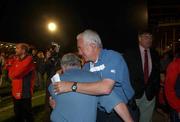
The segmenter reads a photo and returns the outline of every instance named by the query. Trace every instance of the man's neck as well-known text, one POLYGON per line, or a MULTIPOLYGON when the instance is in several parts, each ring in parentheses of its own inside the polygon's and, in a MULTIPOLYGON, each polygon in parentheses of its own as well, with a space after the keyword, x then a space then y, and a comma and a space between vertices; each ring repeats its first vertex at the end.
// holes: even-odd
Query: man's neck
POLYGON ((97 63, 97 62, 99 58, 101 49, 99 47, 96 51, 96 54, 95 52, 93 63, 97 63))
POLYGON ((139 43, 139 47, 147 50, 151 47, 146 47, 140 44, 139 43))
POLYGON ((25 58, 27 55, 25 54, 23 54, 19 56, 19 60, 20 58, 21 60, 25 58))

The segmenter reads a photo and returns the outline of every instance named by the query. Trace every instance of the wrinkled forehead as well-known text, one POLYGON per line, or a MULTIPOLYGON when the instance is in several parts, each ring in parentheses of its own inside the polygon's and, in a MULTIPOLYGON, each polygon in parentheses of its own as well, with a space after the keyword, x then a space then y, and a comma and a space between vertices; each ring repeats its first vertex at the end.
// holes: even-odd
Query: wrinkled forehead
POLYGON ((21 48, 21 44, 16 44, 16 48, 21 48))
POLYGON ((87 40, 86 42, 83 38, 79 38, 77 41, 77 46, 87 46, 89 44, 87 40))
POLYGON ((150 33, 144 33, 138 36, 142 37, 152 37, 152 34, 150 33))

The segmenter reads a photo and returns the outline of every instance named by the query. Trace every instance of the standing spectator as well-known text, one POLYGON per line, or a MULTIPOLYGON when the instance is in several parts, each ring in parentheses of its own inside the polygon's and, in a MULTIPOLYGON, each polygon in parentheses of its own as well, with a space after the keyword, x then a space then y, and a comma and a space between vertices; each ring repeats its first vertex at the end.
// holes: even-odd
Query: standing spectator
POLYGON ((33 94, 33 90, 35 77, 35 69, 32 57, 28 55, 28 45, 24 43, 20 43, 16 45, 16 50, 15 48, 17 58, 15 59, 13 63, 9 68, 9 76, 12 82, 12 94, 14 103, 15 121, 16 122, 33 122, 32 106, 31 99, 33 94))
POLYGON ((5 81, 7 86, 8 83, 10 86, 11 82, 8 75, 9 69, 9 67, 13 64, 15 59, 16 59, 16 57, 14 53, 10 53, 12 54, 9 54, 7 58, 6 57, 5 65, 3 69, 3 81, 5 81))
POLYGON ((0 55, 0 88, 3 83, 3 76, 2 78, 3 72, 3 67, 5 63, 5 61, 4 54, 5 56, 4 52, 1 52, 0 55))
POLYGON ((35 65, 35 82, 34 91, 38 90, 39 88, 38 84, 38 80, 37 67, 37 58, 38 58, 37 54, 38 50, 34 47, 30 46, 29 52, 33 59, 33 61, 35 65))
POLYGON ((168 65, 173 59, 173 52, 174 51, 170 50, 166 52, 165 52, 161 58, 160 61, 160 68, 161 72, 166 71, 168 65))
POLYGON ((160 112, 164 113, 168 113, 168 108, 169 108, 167 104, 167 100, 166 100, 164 87, 165 81, 165 72, 161 72, 160 75, 160 85, 159 94, 157 96, 157 110, 160 112))
POLYGON ((37 54, 36 65, 36 76, 37 74, 36 78, 37 76, 36 85, 38 89, 43 89, 45 86, 44 71, 45 73, 44 67, 45 69, 44 62, 44 53, 41 51, 40 50, 37 54))
POLYGON ((34 61, 36 61, 37 56, 37 52, 38 52, 36 48, 33 48, 31 52, 31 54, 33 58, 34 61))
POLYGON ((45 104, 45 113, 44 122, 50 122, 50 118, 51 108, 49 105, 49 101, 50 95, 48 89, 49 84, 50 86, 51 81, 50 79, 56 72, 57 71, 60 69, 60 61, 59 50, 57 46, 56 45, 52 45, 51 47, 46 53, 44 61, 45 65, 44 63, 44 70, 46 71, 44 71, 47 75, 46 85, 46 89, 45 104))
POLYGON ((99 107, 97 121, 100 122, 113 122, 122 121, 121 118, 125 121, 127 122, 131 122, 132 118, 129 113, 126 103, 133 98, 134 92, 130 84, 127 66, 122 56, 118 52, 111 50, 102 49, 102 45, 101 40, 99 36, 95 31, 89 30, 85 30, 84 32, 80 33, 77 37, 77 47, 79 51, 79 54, 84 58, 86 63, 85 64, 83 68, 84 69, 88 71, 93 72, 100 76, 102 80, 97 82, 89 83, 70 82, 62 81, 54 84, 55 90, 56 92, 61 93, 66 92, 70 92, 72 91, 86 94, 95 95, 99 95, 100 99, 101 105, 106 106, 108 106, 108 109, 105 109, 100 106, 99 107), (115 93, 116 97, 111 97, 112 93, 115 93), (117 111, 118 115, 114 112, 117 111), (113 111, 113 107, 114 109, 116 111, 113 111))
POLYGON ((130 80, 133 87, 135 91, 136 103, 138 106, 140 110, 140 122, 151 122, 152 120, 152 116, 154 111, 155 105, 155 97, 158 93, 159 89, 160 75, 160 61, 159 56, 157 52, 151 48, 152 42, 152 35, 150 31, 148 30, 144 30, 139 32, 138 36, 139 44, 136 48, 132 49, 129 49, 125 51, 124 56, 128 66, 130 75, 130 80))
POLYGON ((32 49, 32 46, 29 50, 29 52, 33 59, 34 64, 38 63, 37 62, 37 57, 38 59, 37 55, 38 51, 37 49, 33 47, 32 49))
POLYGON ((180 85, 177 84, 180 83, 180 52, 179 49, 175 58, 168 66, 166 74, 165 87, 165 92, 167 99, 168 102, 171 108, 170 116, 171 122, 180 122, 180 97, 178 97, 180 93, 179 91, 180 89, 180 85))

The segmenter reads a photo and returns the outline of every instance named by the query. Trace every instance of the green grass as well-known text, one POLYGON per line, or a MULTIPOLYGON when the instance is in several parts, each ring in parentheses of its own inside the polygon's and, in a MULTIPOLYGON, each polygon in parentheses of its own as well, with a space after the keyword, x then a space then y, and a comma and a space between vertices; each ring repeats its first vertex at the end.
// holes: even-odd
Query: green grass
MULTIPOLYGON (((33 111, 35 120, 35 122, 42 122, 43 117, 44 113, 44 109, 45 97, 44 95, 37 98, 36 96, 41 95, 45 93, 45 91, 37 91, 39 92, 35 92, 34 97, 36 97, 36 98, 32 100, 33 111)), ((11 109, 8 109, 4 111, 0 112, 0 122, 13 122, 14 116, 13 108, 9 108, 11 109)), ((0 101, 0 108, 6 107, 12 105, 12 100, 13 99, 9 98, 5 100, 4 99, 1 103, 0 101)))

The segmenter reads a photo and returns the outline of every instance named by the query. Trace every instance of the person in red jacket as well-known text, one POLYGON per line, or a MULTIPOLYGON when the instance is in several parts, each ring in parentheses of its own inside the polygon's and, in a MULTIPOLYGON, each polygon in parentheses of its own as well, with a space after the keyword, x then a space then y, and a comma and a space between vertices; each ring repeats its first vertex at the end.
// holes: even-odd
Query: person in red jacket
POLYGON ((35 78, 35 68, 32 57, 28 55, 28 45, 24 43, 20 43, 16 45, 16 49, 15 49, 17 58, 16 56, 13 63, 9 67, 9 78, 11 79, 12 83, 12 93, 14 104, 15 122, 33 122, 32 107, 31 99, 33 94, 33 90, 35 78))
POLYGON ((180 58, 179 53, 178 51, 177 57, 168 65, 166 77, 165 86, 165 92, 167 99, 167 100, 169 104, 172 109, 171 113, 170 111, 171 122, 180 122, 180 98, 178 98, 177 94, 176 96, 175 87, 176 81, 178 77, 180 74, 180 58))

